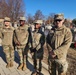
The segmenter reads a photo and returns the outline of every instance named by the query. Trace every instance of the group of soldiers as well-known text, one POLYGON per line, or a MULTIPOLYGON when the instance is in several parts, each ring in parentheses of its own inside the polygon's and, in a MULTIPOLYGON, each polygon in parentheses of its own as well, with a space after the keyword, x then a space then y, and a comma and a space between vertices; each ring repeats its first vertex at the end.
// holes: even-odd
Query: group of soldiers
POLYGON ((25 17, 20 17, 19 21, 20 23, 20 24, 17 28, 13 28, 11 25, 11 21, 9 17, 5 17, 4 20, 4 24, 2 28, 0 28, 0 37, 2 40, 2 44, 3 50, 5 54, 7 63, 6 68, 13 67, 14 65, 14 49, 16 48, 18 52, 20 59, 20 63, 18 67, 19 70, 21 70, 25 71, 27 67, 26 62, 26 58, 29 48, 32 55, 34 69, 35 69, 32 75, 41 75, 42 67, 42 62, 44 51, 44 47, 43 49, 45 42, 46 44, 46 45, 48 52, 48 67, 49 65, 48 70, 50 75, 66 75, 67 70, 68 66, 68 64, 66 58, 68 50, 68 48, 69 48, 72 41, 72 35, 70 29, 68 28, 64 25, 63 26, 64 19, 64 15, 62 14, 56 14, 54 17, 54 24, 49 30, 47 35, 45 37, 45 29, 43 33, 42 28, 43 21, 41 20, 35 20, 33 28, 35 29, 31 30, 33 29, 26 24, 26 20, 25 17))

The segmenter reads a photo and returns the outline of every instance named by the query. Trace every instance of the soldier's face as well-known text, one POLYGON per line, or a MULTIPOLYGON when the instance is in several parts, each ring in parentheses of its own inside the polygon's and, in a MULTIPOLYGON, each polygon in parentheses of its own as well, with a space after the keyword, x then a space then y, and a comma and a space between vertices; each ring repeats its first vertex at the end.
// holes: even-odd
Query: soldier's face
POLYGON ((25 23, 25 21, 21 20, 20 23, 20 25, 24 25, 25 23))
POLYGON ((7 26, 11 25, 10 24, 10 22, 6 21, 3 23, 7 26))
POLYGON ((60 20, 62 19, 59 19, 55 20, 55 26, 60 27, 63 25, 64 19, 60 20))
POLYGON ((35 26, 36 29, 38 29, 42 26, 40 24, 36 23, 35 26))

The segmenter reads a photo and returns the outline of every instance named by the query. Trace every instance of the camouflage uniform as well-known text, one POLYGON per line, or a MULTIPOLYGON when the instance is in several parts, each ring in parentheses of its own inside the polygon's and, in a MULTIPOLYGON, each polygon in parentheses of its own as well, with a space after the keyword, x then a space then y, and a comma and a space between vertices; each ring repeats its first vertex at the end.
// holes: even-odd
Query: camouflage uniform
MULTIPOLYGON (((1 36, 2 42, 3 50, 5 54, 7 63, 6 67, 9 68, 7 67, 12 67, 13 65, 14 57, 14 53, 13 42, 14 28, 10 26, 9 28, 6 28, 6 26, 3 26, 0 33, 0 38, 1 36)), ((10 18, 6 17, 5 16, 4 22, 10 21, 10 18)))
MULTIPOLYGON (((67 52, 69 48, 72 41, 72 34, 69 28, 68 28, 63 25, 61 26, 63 27, 57 28, 55 26, 52 28, 47 36, 47 47, 49 51, 48 61, 49 63, 49 69, 50 75, 62 75, 66 75, 66 73, 68 66, 67 59, 66 61, 67 52), (55 58, 51 58, 50 53, 50 51, 54 51, 52 52, 57 56, 55 58), (57 73, 58 71, 58 74, 57 73)), ((62 16, 62 15, 58 15, 57 18, 63 17, 62 16)))
MULTIPOLYGON (((0 31, 2 29, 3 25, 4 19, 0 19, 0 31)), ((0 46, 2 41, 0 37, 0 46)))
MULTIPOLYGON (((15 30, 15 34, 14 39, 17 49, 20 59, 20 64, 21 64, 18 68, 18 69, 22 69, 25 70, 24 67, 26 64, 26 59, 27 49, 26 48, 28 41, 29 34, 28 29, 28 25, 22 25, 24 26, 20 26, 16 29, 15 30), (26 50, 25 51, 25 49, 26 49, 26 50), (26 54, 25 55, 25 53, 26 53, 26 54)), ((21 17, 20 20, 24 20, 25 22, 25 18, 23 17, 21 17)))
POLYGON ((3 26, 4 19, 0 19, 0 31, 3 26))
MULTIPOLYGON (((45 38, 44 34, 41 30, 40 27, 39 29, 35 29, 32 33, 32 47, 31 52, 34 53, 33 56, 33 61, 35 72, 38 71, 40 74, 42 67, 42 62, 41 64, 43 57, 44 51, 43 50, 43 46, 45 42, 45 38)), ((42 20, 38 20, 34 23, 41 23, 42 20)))

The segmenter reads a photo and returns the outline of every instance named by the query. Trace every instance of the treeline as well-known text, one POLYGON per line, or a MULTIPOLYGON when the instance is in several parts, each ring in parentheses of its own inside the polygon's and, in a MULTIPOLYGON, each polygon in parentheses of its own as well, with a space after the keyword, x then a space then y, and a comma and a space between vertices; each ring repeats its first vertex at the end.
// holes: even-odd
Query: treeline
POLYGON ((24 11, 23 12, 24 8, 23 0, 0 0, 0 18, 3 18, 7 16, 8 17, 10 17, 13 22, 17 20, 20 16, 24 16, 25 12, 24 11))
MULTIPOLYGON (((3 18, 7 16, 8 17, 10 17, 12 22, 16 22, 19 18, 21 16, 25 16, 25 14, 26 16, 27 22, 27 23, 31 23, 29 24, 33 23, 34 20, 40 19, 45 20, 43 21, 47 24, 53 23, 54 19, 53 20, 55 13, 50 13, 46 16, 45 14, 44 16, 41 10, 37 10, 35 14, 33 16, 31 13, 27 14, 27 15, 26 14, 26 11, 24 2, 23 1, 25 0, 0 0, 0 18, 3 18)), ((69 26, 69 25, 73 25, 76 26, 76 19, 71 20, 69 19, 65 19, 64 23, 69 26)), ((65 15, 65 14, 64 13, 64 15, 65 15)))

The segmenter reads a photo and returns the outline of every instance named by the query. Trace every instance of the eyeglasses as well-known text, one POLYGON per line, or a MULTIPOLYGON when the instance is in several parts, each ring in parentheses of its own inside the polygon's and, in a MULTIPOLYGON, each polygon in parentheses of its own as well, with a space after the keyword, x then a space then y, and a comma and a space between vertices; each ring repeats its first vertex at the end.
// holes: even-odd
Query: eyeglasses
POLYGON ((55 20, 55 22, 59 22, 63 20, 60 19, 56 19, 58 20, 55 20))

